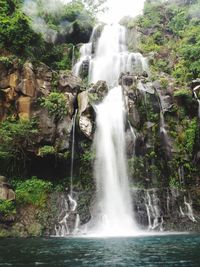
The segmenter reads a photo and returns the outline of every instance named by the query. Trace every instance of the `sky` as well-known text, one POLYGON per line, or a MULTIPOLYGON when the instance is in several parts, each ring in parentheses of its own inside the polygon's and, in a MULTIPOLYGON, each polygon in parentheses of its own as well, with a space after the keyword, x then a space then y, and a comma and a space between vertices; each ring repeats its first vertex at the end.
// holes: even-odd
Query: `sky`
POLYGON ((142 13, 143 7, 145 0, 107 0, 107 5, 109 9, 108 11, 100 16, 99 15, 99 19, 103 21, 108 23, 117 22, 123 17, 126 16, 131 16, 133 17, 138 15, 142 13))
MULTIPOLYGON (((120 19, 125 16, 132 16, 132 17, 136 16, 142 12, 145 0, 107 0, 106 6, 110 9, 109 10, 103 14, 99 16, 99 20, 100 20, 107 23, 119 22, 120 19)), ((69 0, 60 0, 64 2, 66 3, 71 1, 69 0)))

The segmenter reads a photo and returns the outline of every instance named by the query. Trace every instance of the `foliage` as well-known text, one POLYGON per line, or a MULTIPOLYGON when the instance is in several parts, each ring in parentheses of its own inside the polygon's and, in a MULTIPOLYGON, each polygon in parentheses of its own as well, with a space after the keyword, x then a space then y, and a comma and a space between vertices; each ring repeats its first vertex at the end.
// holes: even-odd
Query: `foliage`
MULTIPOLYGON (((28 151, 34 148, 34 138, 38 135, 37 124, 34 120, 29 121, 25 120, 17 120, 10 118, 0 123, 0 161, 6 161, 8 167, 9 173, 15 170, 17 172, 24 168, 26 163, 28 159, 28 151)), ((3 167, 3 163, 1 162, 0 168, 2 172, 3 167)))
POLYGON ((40 207, 44 207, 47 200, 48 195, 49 194, 52 188, 52 184, 49 182, 42 180, 41 180, 36 177, 32 177, 31 179, 25 181, 21 181, 17 182, 16 193, 16 197, 17 203, 22 204, 29 204, 34 205, 40 207))
POLYGON ((92 165, 93 165, 95 157, 94 151, 88 144, 84 143, 83 142, 82 147, 83 150, 80 156, 80 171, 79 175, 81 178, 81 186, 86 189, 87 188, 93 186, 93 182, 92 184, 93 178, 92 165))
POLYGON ((196 78, 199 76, 200 72, 200 30, 199 25, 192 25, 190 24, 184 33, 184 37, 180 43, 180 47, 178 51, 180 55, 183 59, 184 65, 188 70, 188 78, 196 78))
POLYGON ((106 9, 106 8, 105 4, 107 0, 83 0, 83 2, 86 6, 87 8, 91 13, 96 15, 96 14, 104 12, 106 9))
POLYGON ((27 16, 20 10, 20 6, 19 1, 11 0, 1 0, 1 5, 2 5, 1 9, 0 24, 0 48, 7 49, 11 52, 15 54, 20 55, 26 54, 27 56, 32 53, 31 48, 28 52, 28 50, 34 43, 34 46, 39 47, 40 41, 40 37, 30 28, 29 24, 29 20, 27 16))
POLYGON ((52 146, 44 146, 40 148, 39 151, 39 155, 42 156, 48 155, 55 154, 55 152, 56 152, 54 147, 52 146))
POLYGON ((191 92, 187 89, 186 88, 182 88, 180 89, 175 91, 174 93, 174 97, 191 97, 192 96, 191 92))
POLYGON ((170 177, 169 186, 170 188, 174 188, 181 189, 181 186, 179 181, 174 177, 170 177))
POLYGON ((168 79, 167 79, 163 77, 161 79, 160 77, 160 82, 161 86, 163 89, 167 89, 169 81, 168 83, 168 79))
POLYGON ((67 116, 67 112, 66 99, 63 93, 53 92, 46 97, 42 97, 40 101, 41 106, 47 108, 48 112, 49 112, 50 116, 54 116, 55 117, 55 121, 58 122, 60 119, 61 121, 66 114, 67 116))
POLYGON ((152 51, 157 53, 155 58, 151 62, 153 65, 153 71, 160 72, 160 71, 173 74, 179 84, 186 84, 191 79, 199 78, 200 72, 200 18, 197 10, 200 9, 200 1, 190 1, 186 4, 180 1, 146 1, 144 9, 144 15, 138 18, 138 24, 142 33, 140 48, 143 52, 147 53, 152 51))
POLYGON ((195 142, 196 134, 198 127, 198 123, 196 118, 194 119, 190 120, 192 121, 187 121, 187 127, 185 131, 184 130, 183 139, 183 144, 186 150, 189 154, 190 156, 193 152, 193 150, 195 142))
POLYGON ((88 9, 94 8, 95 5, 100 7, 102 1, 97 1, 87 8, 85 3, 80 0, 75 0, 67 4, 62 4, 62 8, 59 10, 59 14, 56 12, 51 12, 46 9, 46 1, 36 1, 38 5, 38 14, 35 14, 35 18, 29 17, 23 13, 23 1, 19 0, 0 0, 0 55, 5 56, 12 54, 17 56, 26 61, 27 59, 35 63, 41 61, 55 69, 71 69, 72 64, 73 50, 71 43, 75 44, 88 41, 95 20, 95 16, 88 9), (49 29, 54 31, 56 35, 56 39, 54 43, 48 43, 48 40, 44 39, 43 33, 47 31, 40 24, 38 30, 33 26, 36 17, 39 19, 35 21, 44 21, 49 29))
POLYGON ((13 201, 7 200, 0 200, 0 214, 1 216, 14 215, 16 212, 15 205, 13 201))

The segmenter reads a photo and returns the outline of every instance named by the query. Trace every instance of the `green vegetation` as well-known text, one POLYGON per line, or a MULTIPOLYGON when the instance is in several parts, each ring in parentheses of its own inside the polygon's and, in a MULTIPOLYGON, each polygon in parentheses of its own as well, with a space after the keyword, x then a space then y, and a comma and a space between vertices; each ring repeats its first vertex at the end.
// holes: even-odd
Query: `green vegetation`
POLYGON ((80 167, 80 171, 79 176, 81 177, 80 181, 81 185, 82 188, 87 189, 91 189, 93 186, 93 173, 92 168, 93 170, 94 157, 95 159, 94 151, 91 147, 90 144, 84 143, 82 143, 82 146, 83 152, 80 156, 80 163, 79 161, 80 167))
POLYGON ((49 182, 39 179, 36 177, 32 177, 31 179, 24 181, 19 181, 17 182, 16 191, 16 199, 17 203, 22 204, 27 204, 34 205, 40 207, 44 207, 46 203, 48 195, 48 193, 50 193, 52 186, 53 185, 49 182))
POLYGON ((48 111, 50 116, 54 116, 55 118, 55 122, 57 122, 60 120, 62 120, 65 115, 67 115, 66 99, 64 94, 63 93, 53 92, 46 97, 41 98, 40 102, 41 106, 47 108, 48 111))
POLYGON ((148 53, 151 52, 157 52, 157 54, 152 62, 152 71, 161 71, 174 76, 178 84, 185 84, 191 79, 199 77, 200 73, 200 55, 199 50, 200 32, 199 27, 200 23, 200 19, 197 13, 200 7, 200 1, 193 1, 188 4, 179 1, 171 3, 171 1, 165 2, 157 0, 159 1, 145 2, 144 15, 139 18, 137 22, 142 33, 141 38, 141 45, 140 49, 144 52, 148 53))
POLYGON ((77 44, 88 40, 96 17, 92 14, 91 10, 100 8, 103 1, 95 1, 94 4, 87 7, 82 1, 76 0, 62 6, 59 10, 59 12, 52 12, 52 10, 48 10, 46 1, 36 1, 37 9, 36 11, 32 10, 32 14, 28 14, 23 8, 24 1, 18 0, 0 0, 0 56, 5 58, 14 55, 20 58, 24 61, 28 59, 34 63, 37 63, 41 61, 55 69, 71 69, 72 63, 72 57, 77 54, 73 46, 77 44))
POLYGON ((16 210, 15 205, 13 201, 5 200, 0 200, 0 216, 4 216, 2 217, 7 216, 14 215, 16 214, 16 210))
POLYGON ((196 138, 196 135, 198 127, 198 122, 196 118, 193 119, 185 122, 186 128, 183 134, 183 145, 185 149, 189 155, 193 155, 192 154, 194 150, 194 146, 196 138))
POLYGON ((1 161, 0 168, 0 172, 11 175, 14 170, 19 173, 25 168, 28 158, 28 154, 34 147, 34 139, 38 135, 37 124, 34 120, 29 121, 25 120, 17 120, 10 118, 0 123, 0 163, 1 161))
POLYGON ((56 153, 54 152, 56 152, 54 147, 52 146, 44 146, 40 148, 39 151, 39 155, 42 156, 51 155, 56 153))

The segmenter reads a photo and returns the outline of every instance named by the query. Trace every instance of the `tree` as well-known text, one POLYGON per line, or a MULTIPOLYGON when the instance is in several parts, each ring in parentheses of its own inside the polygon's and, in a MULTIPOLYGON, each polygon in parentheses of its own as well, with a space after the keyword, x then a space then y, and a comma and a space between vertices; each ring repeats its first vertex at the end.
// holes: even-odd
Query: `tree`
POLYGON ((107 1, 108 0, 83 0, 83 2, 85 5, 87 9, 91 11, 93 15, 95 15, 99 13, 103 12, 107 9, 105 5, 107 1))

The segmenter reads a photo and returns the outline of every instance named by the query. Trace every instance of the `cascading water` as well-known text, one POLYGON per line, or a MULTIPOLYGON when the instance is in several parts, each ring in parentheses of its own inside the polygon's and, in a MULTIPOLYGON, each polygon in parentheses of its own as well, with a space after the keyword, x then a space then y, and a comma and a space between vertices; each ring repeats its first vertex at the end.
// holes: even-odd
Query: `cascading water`
POLYGON ((101 104, 96 107, 97 117, 96 121, 97 123, 97 127, 95 141, 96 157, 95 168, 95 172, 97 191, 97 205, 96 205, 98 216, 94 231, 102 235, 127 235, 134 234, 137 229, 136 225, 134 222, 132 214, 131 199, 129 191, 129 186, 126 168, 124 121, 124 102, 121 87, 116 87, 111 89, 108 95, 101 104))
POLYGON ((89 44, 83 45, 81 49, 81 56, 80 60, 74 67, 75 74, 80 73, 81 66, 86 58, 89 62, 89 82, 94 83, 100 80, 105 80, 110 89, 109 92, 102 103, 95 106, 96 114, 96 131, 94 144, 96 155, 95 165, 96 191, 96 203, 92 220, 92 227, 88 227, 88 234, 104 236, 124 236, 137 234, 138 228, 135 223, 132 208, 126 162, 124 118, 125 110, 124 97, 122 87, 117 84, 121 73, 130 73, 136 75, 142 74, 144 71, 148 71, 146 59, 139 53, 128 53, 126 45, 126 31, 125 27, 118 25, 105 25, 97 44, 95 55, 91 56, 92 37, 89 44))
POLYGON ((145 71, 148 72, 148 67, 147 60, 139 53, 131 53, 127 51, 126 40, 126 30, 123 26, 116 24, 110 25, 105 25, 99 38, 94 57, 92 54, 92 48, 95 41, 95 33, 99 27, 95 27, 91 36, 89 43, 83 45, 80 50, 81 56, 78 62, 74 65, 73 71, 75 75, 79 75, 81 71, 81 67, 85 61, 89 61, 89 72, 88 74, 90 83, 95 83, 100 80, 105 80, 110 87, 117 86, 119 77, 122 72, 124 73, 128 72, 133 73, 136 75, 141 74, 145 71))
POLYGON ((79 228, 80 218, 78 213, 76 213, 77 203, 75 199, 73 199, 73 180, 74 160, 74 156, 75 136, 75 132, 76 122, 77 110, 76 110, 72 120, 72 138, 71 159, 70 180, 70 189, 69 191, 67 187, 66 190, 68 193, 67 195, 65 194, 62 196, 59 204, 58 220, 55 226, 55 236, 59 237, 63 237, 71 234, 75 234, 78 232, 79 228), (73 226, 69 227, 69 225, 70 224, 73 226))
POLYGON ((119 77, 122 72, 129 72, 137 74, 147 70, 147 63, 145 58, 139 53, 128 53, 126 45, 126 30, 124 27, 117 24, 115 25, 106 25, 103 30, 96 49, 95 57, 91 60, 89 72, 89 81, 93 83, 97 82, 98 80, 102 80, 106 81, 109 86, 113 87, 118 85, 118 81, 119 77))
POLYGON ((76 124, 77 108, 73 117, 72 124, 72 142, 71 157, 71 163, 70 178, 70 194, 72 198, 73 195, 73 178, 74 162, 74 153, 75 137, 75 130, 76 124))
POLYGON ((161 215, 161 211, 159 207, 159 199, 156 194, 155 190, 151 189, 153 190, 147 190, 146 195, 145 204, 147 212, 148 219, 148 223, 149 225, 148 230, 153 230, 157 229, 161 231, 163 231, 163 218, 161 215))
POLYGON ((197 86, 193 89, 194 95, 198 103, 198 116, 200 120, 200 99, 198 98, 197 91, 198 90, 200 89, 200 85, 197 86))

